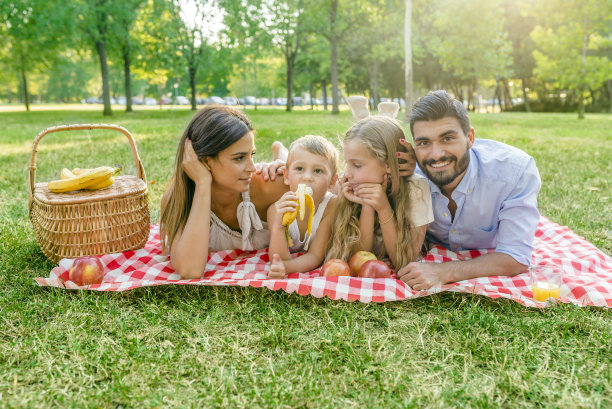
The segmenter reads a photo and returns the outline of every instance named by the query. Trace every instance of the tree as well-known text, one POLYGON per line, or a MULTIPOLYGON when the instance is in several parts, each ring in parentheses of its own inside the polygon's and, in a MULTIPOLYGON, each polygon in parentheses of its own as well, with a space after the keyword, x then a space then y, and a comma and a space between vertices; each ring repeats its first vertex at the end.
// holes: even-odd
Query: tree
POLYGON ((19 75, 21 84, 23 103, 29 112, 30 96, 29 92, 28 73, 40 67, 51 65, 67 34, 67 12, 56 0, 45 1, 41 0, 16 0, 11 2, 2 2, 0 9, 0 20, 4 22, 3 28, 0 32, 0 37, 9 43, 9 51, 6 57, 7 64, 12 66, 19 75))
POLYGON ((409 122, 413 98, 413 78, 412 45, 412 0, 405 0, 405 7, 404 38, 405 60, 405 103, 406 107, 404 117, 405 122, 409 122))
POLYGON ((578 103, 578 117, 583 120, 585 108, 585 99, 589 98, 591 89, 600 87, 609 77, 612 67, 612 62, 608 56, 596 54, 600 47, 604 38, 602 34, 609 30, 609 24, 612 20, 612 3, 608 0, 552 0, 539 4, 538 15, 546 15, 546 19, 541 21, 534 31, 532 36, 537 46, 534 56, 537 66, 535 71, 537 76, 544 80, 552 81, 557 87, 567 89, 574 93, 578 103))
POLYGON ((134 45, 134 37, 132 31, 138 16, 140 8, 145 0, 125 0, 120 4, 121 6, 114 14, 114 20, 117 22, 114 30, 115 37, 115 41, 113 45, 117 48, 117 51, 123 61, 124 78, 126 103, 126 112, 132 112, 131 62, 134 45))

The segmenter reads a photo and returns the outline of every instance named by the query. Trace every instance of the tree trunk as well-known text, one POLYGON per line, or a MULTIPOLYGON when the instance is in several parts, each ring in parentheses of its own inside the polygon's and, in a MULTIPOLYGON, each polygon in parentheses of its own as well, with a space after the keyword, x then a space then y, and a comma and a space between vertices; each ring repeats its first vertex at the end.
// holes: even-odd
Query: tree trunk
POLYGON ((287 56, 287 98, 286 111, 291 113, 292 109, 292 88, 293 72, 295 56, 287 56))
POLYGON ((412 57, 411 34, 412 6, 412 0, 406 0, 404 41, 405 51, 405 105, 404 122, 409 123, 412 108, 413 92, 413 70, 412 57))
POLYGON ((337 45, 338 41, 336 30, 336 18, 337 14, 338 0, 331 0, 330 17, 330 42, 331 60, 330 65, 332 92, 332 114, 335 115, 339 114, 338 81, 337 45))
POLYGON ((311 81, 309 84, 309 90, 310 100, 311 110, 314 110, 314 89, 313 84, 311 81))
POLYGON ((504 78, 503 81, 503 85, 504 103, 507 111, 509 111, 512 107, 511 93, 510 92, 508 80, 504 78))
POLYGON ((368 71, 370 78, 370 84, 371 96, 373 100, 373 106, 374 108, 379 104, 380 100, 378 92, 378 84, 379 64, 379 60, 375 58, 370 66, 368 71))
POLYGON ((503 108, 502 99, 501 93, 500 80, 497 80, 496 83, 496 87, 494 97, 494 101, 495 99, 499 102, 498 103, 500 109, 500 112, 503 112, 503 108))
POLYGON ((323 101, 324 110, 326 111, 328 110, 327 99, 327 94, 326 87, 327 85, 325 80, 322 80, 321 82, 321 86, 323 101))
POLYGON ((109 77, 107 61, 106 49, 106 45, 104 41, 97 41, 96 46, 99 57, 102 78, 103 98, 103 105, 104 103, 103 114, 104 116, 108 116, 112 115, 112 112, 110 104, 110 94, 109 77))
POLYGON ((27 80, 26 74, 25 65, 23 54, 21 56, 21 69, 22 83, 24 103, 26 108, 26 112, 30 110, 29 105, 29 94, 27 80))
POLYGON ((131 77, 130 66, 130 59, 129 46, 126 46, 123 53, 124 65, 125 88, 126 108, 126 112, 133 112, 132 105, 131 77))
MULTIPOLYGON (((583 42, 581 64, 581 75, 583 79, 586 72, 586 60, 589 38, 589 34, 585 28, 583 35, 583 42)), ((583 119, 585 118, 584 114, 585 110, 584 103, 584 85, 578 87, 578 99, 579 113, 578 118, 583 119)))
POLYGON ((253 92, 254 102, 254 110, 258 111, 258 101, 257 103, 258 97, 258 88, 257 67, 257 60, 255 57, 253 60, 253 74, 254 88, 253 92))
MULTIPOLYGON (((607 82, 607 86, 609 101, 610 105, 609 110, 610 113, 612 113, 612 79, 608 79, 607 82)), ((10 92, 9 90, 9 94, 10 96, 10 92)))
POLYGON ((191 92, 191 110, 194 111, 197 109, 196 100, 196 85, 195 81, 196 75, 196 70, 197 70, 194 66, 190 66, 188 72, 189 70, 189 80, 191 92))
POLYGON ((531 110, 529 100, 527 93, 526 80, 527 79, 523 78, 521 80, 522 84, 522 88, 524 101, 526 112, 531 112, 531 110))

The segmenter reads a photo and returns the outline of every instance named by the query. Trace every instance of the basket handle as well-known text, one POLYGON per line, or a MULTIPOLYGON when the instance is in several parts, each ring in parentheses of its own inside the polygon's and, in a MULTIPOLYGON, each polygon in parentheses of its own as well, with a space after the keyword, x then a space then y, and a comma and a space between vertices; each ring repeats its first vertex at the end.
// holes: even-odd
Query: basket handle
POLYGON ((33 142, 32 152, 29 169, 28 184, 28 198, 29 208, 30 210, 33 201, 33 197, 36 173, 36 163, 39 141, 46 135, 54 132, 83 130, 102 129, 114 130, 123 133, 127 138, 130 144, 134 160, 137 170, 137 176, 144 181, 146 186, 146 176, 142 162, 139 157, 134 138, 127 129, 117 125, 109 124, 76 124, 74 125, 66 125, 51 127, 44 130, 37 135, 33 142))

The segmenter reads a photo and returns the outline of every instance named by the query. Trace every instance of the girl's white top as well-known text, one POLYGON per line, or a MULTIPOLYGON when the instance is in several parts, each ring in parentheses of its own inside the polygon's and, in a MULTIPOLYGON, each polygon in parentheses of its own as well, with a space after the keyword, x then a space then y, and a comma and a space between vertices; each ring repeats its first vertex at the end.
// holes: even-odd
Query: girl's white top
MULTIPOLYGON (((308 238, 308 233, 306 232, 303 239, 300 239, 300 234, 297 217, 289 226, 289 235, 293 241, 294 245, 289 248, 290 252, 295 252, 302 251, 306 242, 308 238)), ((311 244, 319 225, 324 213, 326 207, 330 199, 336 195, 330 192, 326 192, 326 193, 323 199, 316 210, 314 215, 313 220, 311 231, 311 244)))
POLYGON ((269 246, 270 236, 267 223, 262 221, 259 216, 254 205, 250 200, 250 196, 248 191, 242 193, 242 202, 238 205, 237 212, 237 216, 241 232, 238 232, 231 229, 211 211, 211 220, 209 246, 209 251, 229 250, 233 249, 252 250, 264 248, 269 246))

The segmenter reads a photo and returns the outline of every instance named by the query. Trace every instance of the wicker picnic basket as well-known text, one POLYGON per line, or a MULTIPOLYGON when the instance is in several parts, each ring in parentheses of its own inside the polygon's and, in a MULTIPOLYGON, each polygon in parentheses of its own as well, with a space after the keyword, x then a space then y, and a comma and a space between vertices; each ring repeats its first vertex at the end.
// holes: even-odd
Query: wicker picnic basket
POLYGON ((28 179, 29 213, 38 244, 47 258, 57 263, 60 259, 114 253, 142 248, 147 241, 150 225, 150 218, 148 202, 148 192, 145 172, 137 151, 133 136, 123 127, 105 124, 87 124, 51 127, 38 134, 33 143, 28 179), (116 177, 114 183, 109 187, 92 191, 76 191, 64 193, 54 193, 49 191, 46 183, 35 183, 37 150, 40 140, 49 133, 64 131, 92 130, 95 129, 115 130, 124 134, 129 140, 138 175, 121 175, 116 177))

